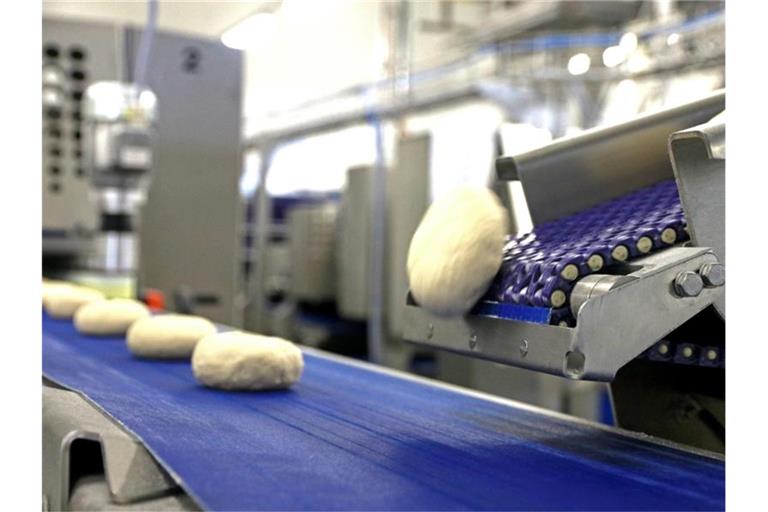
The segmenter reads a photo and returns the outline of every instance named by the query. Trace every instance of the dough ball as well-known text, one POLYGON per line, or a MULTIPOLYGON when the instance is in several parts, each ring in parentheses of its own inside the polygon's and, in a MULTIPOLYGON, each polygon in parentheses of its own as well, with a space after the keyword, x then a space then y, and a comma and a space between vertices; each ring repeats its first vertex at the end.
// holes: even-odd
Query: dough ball
POLYGON ((100 291, 80 286, 64 283, 44 283, 43 288, 43 306, 48 314, 55 318, 71 318, 80 307, 91 302, 104 299, 104 294, 100 291))
POLYGON ((452 191, 433 203, 425 214, 411 241, 407 259, 407 272, 411 293, 418 304, 431 313, 441 316, 459 316, 467 313, 487 290, 501 266, 505 239, 508 229, 508 214, 494 193, 487 189, 465 186, 452 191))
POLYGON ((149 309, 142 303, 132 299, 117 298, 108 300, 103 300, 91 302, 78 309, 74 317, 74 324, 78 331, 85 334, 100 335, 110 335, 123 334, 137 320, 150 316, 149 309))
POLYGON ((53 282, 44 280, 42 283, 42 302, 44 307, 48 297, 58 292, 63 289, 68 288, 73 288, 74 286, 72 284, 60 281, 53 282))
POLYGON ((192 366, 195 377, 201 383, 210 387, 233 390, 258 390, 287 388, 298 380, 303 369, 303 356, 299 348, 291 342, 280 338, 264 336, 236 331, 208 335, 198 342, 192 357, 192 366))
POLYGON ((195 316, 172 314, 165 314, 140 319, 133 323, 127 331, 127 345, 131 352, 137 356, 151 358, 189 358, 199 340, 207 335, 215 333, 216 329, 215 325, 207 319, 195 316))

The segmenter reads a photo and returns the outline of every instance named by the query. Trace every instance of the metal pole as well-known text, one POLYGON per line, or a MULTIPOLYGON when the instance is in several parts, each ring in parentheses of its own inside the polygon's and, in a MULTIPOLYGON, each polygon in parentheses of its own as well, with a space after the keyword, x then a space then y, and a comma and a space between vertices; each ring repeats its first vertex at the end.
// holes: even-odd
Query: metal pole
POLYGON ((375 131, 376 149, 376 156, 371 183, 371 231, 369 261, 370 274, 369 299, 369 315, 367 327, 368 356, 370 361, 377 364, 382 364, 384 356, 384 329, 383 300, 385 235, 386 231, 385 219, 386 211, 386 170, 384 162, 384 154, 381 122, 376 113, 371 113, 371 122, 375 131))
POLYGON ((256 332, 264 328, 263 321, 266 309, 265 305, 264 288, 265 274, 264 269, 266 249, 271 220, 270 201, 266 187, 274 146, 268 145, 262 149, 259 171, 259 183, 257 191, 256 202, 255 222, 251 223, 251 236, 254 241, 254 252, 250 277, 247 289, 248 299, 245 310, 250 311, 253 318, 252 327, 256 332))

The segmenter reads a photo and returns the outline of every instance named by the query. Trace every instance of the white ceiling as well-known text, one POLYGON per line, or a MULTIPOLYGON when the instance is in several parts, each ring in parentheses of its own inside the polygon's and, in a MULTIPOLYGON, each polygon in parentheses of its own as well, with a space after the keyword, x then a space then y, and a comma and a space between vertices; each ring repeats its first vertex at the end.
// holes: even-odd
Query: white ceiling
MULTIPOLYGON (((256 11, 277 8, 281 4, 278 0, 234 1, 159 0, 158 11, 158 28, 165 30, 215 38, 219 37, 224 30, 256 11)), ((56 0, 43 0, 43 17, 76 19, 120 24, 141 25, 146 21, 147 9, 147 0, 102 0, 98 1, 56 0)))

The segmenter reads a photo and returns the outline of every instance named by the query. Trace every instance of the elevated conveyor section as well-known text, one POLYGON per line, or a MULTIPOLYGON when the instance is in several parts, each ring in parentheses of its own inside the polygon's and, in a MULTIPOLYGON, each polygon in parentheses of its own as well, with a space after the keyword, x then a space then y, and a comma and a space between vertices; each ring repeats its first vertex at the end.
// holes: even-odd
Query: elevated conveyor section
POLYGON ((410 295, 406 297, 403 338, 414 343, 573 379, 613 382, 619 370, 638 357, 718 368, 725 364, 722 342, 693 334, 691 339, 675 340, 683 345, 669 346, 673 334, 713 304, 724 318, 725 278, 723 232, 724 124, 708 122, 724 109, 725 93, 723 89, 689 103, 634 118, 616 125, 594 128, 525 153, 497 158, 496 168, 499 179, 520 181, 535 229, 509 239, 504 250, 503 263, 485 296, 467 316, 444 318, 421 308, 410 295), (667 144, 670 138, 677 168, 673 171, 667 144), (688 127, 707 123, 692 133, 688 127))
POLYGON ((95 338, 78 335, 71 322, 54 320, 43 315, 43 373, 49 379, 84 396, 143 442, 160 463, 203 508, 218 510, 499 510, 716 510, 724 508, 724 462, 708 456, 505 401, 308 350, 305 374, 293 390, 267 393, 236 393, 211 390, 196 385, 188 362, 143 361, 130 356, 123 338, 95 338))

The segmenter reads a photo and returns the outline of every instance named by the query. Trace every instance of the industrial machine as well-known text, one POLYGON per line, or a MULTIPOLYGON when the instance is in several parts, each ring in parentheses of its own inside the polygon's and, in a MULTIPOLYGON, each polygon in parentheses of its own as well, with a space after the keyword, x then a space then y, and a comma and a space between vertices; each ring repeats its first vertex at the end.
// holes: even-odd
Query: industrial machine
MULTIPOLYGON (((704 99, 556 142, 533 151, 498 158, 495 170, 499 180, 520 182, 535 227, 510 237, 500 278, 469 316, 451 319, 433 317, 408 297, 404 267, 409 241, 429 200, 431 139, 411 134, 397 141, 398 161, 389 172, 388 223, 382 315, 389 333, 416 343, 407 350, 437 351, 476 365, 472 371, 514 387, 532 375, 575 385, 609 382, 618 427, 586 421, 497 396, 444 383, 304 346, 305 372, 293 389, 263 393, 227 392, 198 385, 188 362, 133 358, 122 335, 95 339, 78 333, 71 321, 42 316, 43 510, 719 510, 724 508, 724 156, 724 91, 704 99)), ((152 153, 153 181, 141 214, 139 280, 178 298, 184 309, 219 321, 221 330, 241 327, 235 305, 237 250, 241 55, 214 42, 158 32, 146 82, 161 106, 152 153)), ((254 331, 283 333, 294 327, 270 307, 278 295, 308 304, 335 300, 348 318, 370 319, 370 246, 363 241, 372 234, 373 179, 371 166, 353 169, 341 200, 302 205, 276 216, 280 201, 266 193, 269 162, 279 144, 312 133, 370 122, 366 109, 253 137, 244 147, 259 150, 262 164, 257 203, 245 226, 247 292, 253 300, 254 331)), ((77 211, 91 185, 83 164, 85 82, 134 80, 128 65, 137 51, 138 30, 45 20, 44 28, 47 81, 44 198, 46 255, 73 252, 98 229, 114 235, 137 207, 114 210, 104 201, 106 218, 77 211), (57 127, 65 135, 59 156, 52 151, 57 127), (80 152, 77 161, 62 163, 71 143, 80 152)), ((391 120, 487 94, 489 83, 459 89, 440 84, 436 98, 414 89, 407 100, 382 103, 377 115, 391 120)), ((562 11, 578 25, 570 2, 520 5, 538 11, 562 11)), ((482 36, 497 39, 501 16, 482 22, 482 36)), ((531 97, 524 93, 505 102, 511 119, 531 97)), ((125 163, 138 169, 148 160, 129 152, 125 163)), ((565 92, 554 95, 545 81, 541 98, 574 96, 565 92)), ((138 172, 129 181, 140 191, 147 176, 138 172)), ((503 62, 528 62, 512 51, 503 62)), ((602 8, 588 10, 595 15, 613 17, 602 8)), ((532 55, 532 68, 541 69, 541 60, 532 55)), ((510 12, 512 22, 526 20, 510 12)))
POLYGON ((168 305, 217 320, 234 324, 238 258, 236 244, 240 210, 238 183, 241 170, 240 147, 242 54, 213 40, 157 30, 153 38, 151 53, 141 80, 134 65, 141 50, 142 28, 48 18, 43 18, 43 191, 43 272, 48 277, 73 280, 94 286, 105 286, 104 271, 94 269, 135 267, 136 290, 116 290, 126 295, 149 287, 163 292, 168 305), (111 183, 117 175, 126 176, 123 190, 134 192, 117 194, 111 183), (151 155, 145 151, 148 133, 152 133, 151 155), (99 154, 89 153, 91 144, 104 149, 99 154), (155 96, 159 111, 154 116, 151 95, 155 96), (115 259, 117 245, 121 246, 122 260, 115 259), (124 169, 120 171, 107 160, 112 159, 124 169), (131 231, 126 231, 126 219, 131 218, 131 231), (151 165, 151 186, 146 170, 151 165), (90 133, 99 138, 90 144, 90 133), (137 219, 142 194, 145 198, 137 219), (96 174, 87 170, 97 164, 96 174), (87 118, 87 111, 97 115, 87 118))
POLYGON ((618 125, 594 129, 523 154, 498 158, 495 166, 500 179, 521 181, 535 229, 510 239, 505 250, 505 263, 485 299, 466 317, 441 319, 420 308, 409 295, 406 308, 405 336, 409 341, 470 356, 575 379, 610 382, 616 418, 620 426, 706 449, 724 452, 724 336, 725 300, 724 191, 725 125, 721 113, 725 107, 724 90, 697 101, 643 116, 618 125))
POLYGON ((139 85, 114 82, 97 82, 86 88, 84 103, 84 144, 87 169, 93 188, 99 219, 99 229, 94 239, 94 246, 90 254, 89 268, 100 271, 111 279, 134 281, 137 268, 138 244, 137 227, 141 205, 145 202, 152 164, 152 134, 156 111, 156 97, 152 91, 139 85))

